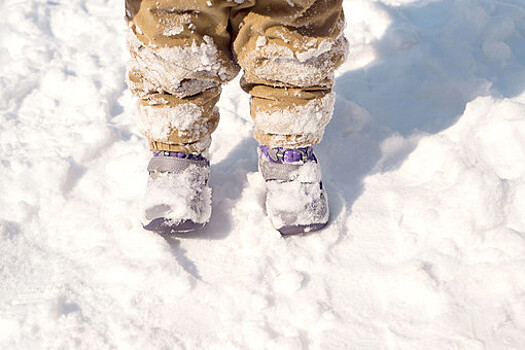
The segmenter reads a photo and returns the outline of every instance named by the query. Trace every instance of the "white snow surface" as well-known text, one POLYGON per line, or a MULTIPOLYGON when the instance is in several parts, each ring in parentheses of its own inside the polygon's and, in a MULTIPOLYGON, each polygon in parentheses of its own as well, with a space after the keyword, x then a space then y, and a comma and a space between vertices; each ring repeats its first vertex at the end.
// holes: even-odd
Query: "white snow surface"
POLYGON ((523 349, 525 342, 525 6, 524 0, 345 0, 350 57, 337 74, 335 114, 317 151, 330 201, 331 223, 322 232, 282 239, 264 214, 265 183, 256 170, 257 161, 247 98, 235 82, 225 87, 220 104, 222 119, 211 146, 213 211, 209 226, 202 232, 179 238, 165 238, 141 229, 139 203, 147 184, 146 165, 150 155, 136 125, 135 104, 125 85, 126 46, 123 1, 95 0, 3 0, 0 9, 0 349, 523 349))

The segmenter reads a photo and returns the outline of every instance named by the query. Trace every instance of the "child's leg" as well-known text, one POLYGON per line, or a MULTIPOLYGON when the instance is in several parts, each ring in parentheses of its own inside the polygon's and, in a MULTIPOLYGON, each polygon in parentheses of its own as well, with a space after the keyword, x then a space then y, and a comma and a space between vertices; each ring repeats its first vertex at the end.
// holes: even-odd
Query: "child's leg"
POLYGON ((243 89, 252 95, 251 114, 255 125, 254 136, 261 144, 286 147, 301 147, 319 143, 333 112, 334 97, 331 91, 334 81, 333 72, 344 60, 347 47, 347 42, 343 35, 344 21, 341 0, 257 0, 255 5, 248 12, 232 10, 232 19, 235 31, 234 51, 239 63, 245 71, 242 83, 243 89))
POLYGON ((255 5, 247 11, 232 11, 232 22, 237 29, 235 33, 234 50, 239 63, 245 71, 242 83, 243 89, 251 94, 251 113, 255 126, 254 135, 261 145, 259 152, 259 168, 267 184, 266 210, 274 227, 284 235, 315 231, 325 226, 329 218, 328 201, 321 179, 320 168, 310 146, 321 141, 325 127, 333 114, 334 98, 332 91, 334 80, 334 70, 344 61, 347 43, 343 35, 344 20, 342 9, 342 0, 257 0, 255 5))
POLYGON ((143 201, 143 224, 145 229, 161 233, 172 233, 192 231, 203 227, 209 221, 211 213, 211 193, 208 185, 209 161, 201 154, 209 147, 211 140, 210 135, 215 129, 219 120, 219 114, 216 106, 221 90, 221 84, 233 78, 239 72, 230 52, 230 35, 228 31, 229 8, 231 4, 226 0, 189 0, 126 0, 126 15, 130 29, 129 46, 131 53, 131 63, 128 69, 128 83, 132 92, 139 97, 138 112, 142 127, 142 131, 149 140, 154 154, 148 165, 149 177, 147 191, 143 201))
POLYGON ((229 3, 225 0, 212 2, 204 0, 126 0, 126 17, 130 28, 129 45, 131 56, 131 63, 128 69, 128 83, 131 90, 139 99, 138 110, 142 131, 149 140, 152 151, 177 151, 189 153, 200 153, 208 148, 211 140, 210 136, 217 126, 219 115, 215 105, 219 98, 222 83, 232 79, 238 73, 238 68, 232 60, 230 49, 230 35, 228 31, 229 3))

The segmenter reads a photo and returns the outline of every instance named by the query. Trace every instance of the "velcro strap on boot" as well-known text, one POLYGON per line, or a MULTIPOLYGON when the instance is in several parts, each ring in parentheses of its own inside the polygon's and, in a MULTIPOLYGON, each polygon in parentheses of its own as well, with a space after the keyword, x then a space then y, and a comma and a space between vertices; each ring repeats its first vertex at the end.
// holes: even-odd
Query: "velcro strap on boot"
POLYGON ((260 157, 259 162, 259 170, 266 181, 274 180, 283 181, 298 181, 304 183, 315 183, 321 181, 322 176, 321 173, 321 168, 317 162, 293 163, 273 163, 260 157))
POLYGON ((150 173, 154 172, 158 172, 181 173, 185 170, 191 166, 195 166, 203 168, 203 170, 209 168, 209 163, 205 160, 193 160, 185 158, 170 157, 162 156, 152 157, 149 162, 147 168, 150 173))

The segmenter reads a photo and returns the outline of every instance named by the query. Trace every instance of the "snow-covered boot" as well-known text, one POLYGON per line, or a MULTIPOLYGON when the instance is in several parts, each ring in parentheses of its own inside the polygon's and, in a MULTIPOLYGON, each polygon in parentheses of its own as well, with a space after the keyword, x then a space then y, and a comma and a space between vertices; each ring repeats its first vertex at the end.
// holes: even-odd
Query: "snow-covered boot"
POLYGON ((319 230, 327 224, 329 217, 329 211, 326 192, 323 187, 321 180, 321 169, 311 147, 298 148, 294 149, 272 148, 263 145, 258 148, 259 158, 259 170, 265 180, 267 189, 266 206, 267 213, 274 227, 283 235, 297 234, 319 230))
POLYGON ((188 154, 180 152, 170 152, 165 151, 154 154, 148 165, 149 176, 147 190, 143 203, 143 227, 148 230, 163 234, 171 234, 195 231, 204 227, 210 219, 211 213, 211 190, 208 184, 208 180, 210 168, 208 160, 201 155, 188 154))

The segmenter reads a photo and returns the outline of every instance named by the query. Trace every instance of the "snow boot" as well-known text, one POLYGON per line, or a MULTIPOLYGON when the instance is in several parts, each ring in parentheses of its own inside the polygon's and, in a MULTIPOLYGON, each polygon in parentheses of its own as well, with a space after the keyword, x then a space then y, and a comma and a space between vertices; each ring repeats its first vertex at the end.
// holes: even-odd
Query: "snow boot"
POLYGON ((209 162, 204 156, 179 152, 162 151, 153 155, 148 165, 149 176, 147 189, 143 204, 143 227, 147 230, 162 234, 174 234, 194 231, 203 228, 209 220, 211 215, 211 189, 208 185, 208 181, 210 169, 209 162))
POLYGON ((329 211, 326 192, 321 181, 321 169, 311 147, 287 149, 281 147, 273 148, 262 145, 258 148, 259 158, 259 170, 265 180, 267 189, 266 204, 266 211, 274 227, 283 235, 290 235, 316 231, 321 229, 327 224, 329 217, 329 211))

